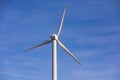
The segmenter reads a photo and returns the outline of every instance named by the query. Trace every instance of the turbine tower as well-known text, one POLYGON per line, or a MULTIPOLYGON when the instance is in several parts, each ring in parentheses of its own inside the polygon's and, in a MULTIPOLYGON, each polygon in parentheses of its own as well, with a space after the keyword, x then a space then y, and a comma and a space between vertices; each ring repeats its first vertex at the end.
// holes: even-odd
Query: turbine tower
POLYGON ((31 50, 38 47, 48 44, 52 42, 52 80, 57 80, 57 42, 59 46, 69 55, 77 62, 81 65, 78 59, 65 47, 61 42, 61 40, 60 42, 58 38, 61 32, 62 27, 63 23, 66 10, 66 6, 65 5, 64 10, 62 16, 62 17, 58 30, 56 34, 51 34, 50 39, 43 42, 32 47, 25 50, 26 51, 31 50))

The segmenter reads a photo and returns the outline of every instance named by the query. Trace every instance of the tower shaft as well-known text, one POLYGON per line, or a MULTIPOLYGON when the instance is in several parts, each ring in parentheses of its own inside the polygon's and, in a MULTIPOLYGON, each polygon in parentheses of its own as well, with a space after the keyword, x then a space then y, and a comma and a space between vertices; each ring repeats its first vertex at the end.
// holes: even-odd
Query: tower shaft
POLYGON ((52 40, 52 80, 57 80, 57 47, 56 40, 52 40))

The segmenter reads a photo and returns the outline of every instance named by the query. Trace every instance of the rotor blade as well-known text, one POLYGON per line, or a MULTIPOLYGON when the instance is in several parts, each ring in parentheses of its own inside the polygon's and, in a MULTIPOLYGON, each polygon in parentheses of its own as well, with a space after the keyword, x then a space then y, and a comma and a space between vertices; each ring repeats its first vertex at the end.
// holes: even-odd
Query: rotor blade
POLYGON ((58 39, 57 41, 61 48, 65 51, 77 62, 81 65, 81 64, 77 58, 64 46, 58 39))
POLYGON ((61 31, 64 18, 66 10, 66 6, 65 4, 64 11, 63 12, 61 21, 59 27, 57 34, 57 36, 59 36, 61 31))
POLYGON ((53 41, 51 40, 47 40, 43 42, 32 47, 25 50, 26 51, 31 50, 40 46, 42 46, 51 42, 53 41))

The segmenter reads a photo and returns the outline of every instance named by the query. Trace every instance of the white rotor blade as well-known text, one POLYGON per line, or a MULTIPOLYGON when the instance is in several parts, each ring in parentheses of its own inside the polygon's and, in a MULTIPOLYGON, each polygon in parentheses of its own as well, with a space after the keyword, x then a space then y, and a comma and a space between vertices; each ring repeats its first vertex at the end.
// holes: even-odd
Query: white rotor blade
POLYGON ((57 41, 61 48, 67 52, 73 59, 81 65, 79 61, 68 49, 58 40, 57 41))
POLYGON ((59 27, 57 34, 58 37, 61 31, 64 18, 66 10, 66 6, 65 5, 64 10, 62 16, 62 17, 59 27))
POLYGON ((25 50, 26 51, 31 50, 40 46, 42 46, 51 42, 53 41, 51 40, 47 40, 43 42, 32 47, 25 50))

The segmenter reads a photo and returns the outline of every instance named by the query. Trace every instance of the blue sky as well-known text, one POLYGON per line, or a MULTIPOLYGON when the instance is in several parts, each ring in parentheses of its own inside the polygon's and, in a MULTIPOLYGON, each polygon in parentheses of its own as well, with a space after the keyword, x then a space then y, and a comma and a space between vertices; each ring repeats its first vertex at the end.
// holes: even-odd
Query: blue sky
POLYGON ((67 9, 64 22, 63 27, 61 34, 59 38, 68 49, 70 49, 73 54, 79 59, 82 64, 82 67, 78 64, 70 57, 58 46, 58 80, 120 80, 120 42, 120 1, 118 0, 56 0, 58 1, 48 0, 1 0, 0 3, 0 80, 51 80, 51 60, 52 56, 51 51, 51 44, 46 45, 24 53, 24 49, 28 48, 49 38, 51 33, 56 33, 62 14, 65 3, 67 5, 67 9))

